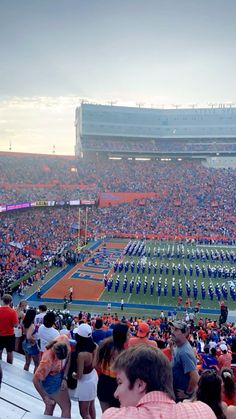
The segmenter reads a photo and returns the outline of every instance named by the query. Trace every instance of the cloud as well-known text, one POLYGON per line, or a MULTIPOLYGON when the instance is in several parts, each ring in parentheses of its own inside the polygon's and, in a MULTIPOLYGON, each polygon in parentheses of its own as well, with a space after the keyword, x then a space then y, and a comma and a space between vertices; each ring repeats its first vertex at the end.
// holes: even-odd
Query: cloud
POLYGON ((53 144, 55 144, 57 154, 74 154, 75 135, 74 128, 74 118, 75 108, 81 103, 81 98, 73 96, 74 97, 38 97, 17 97, 3 98, 0 101, 0 112, 1 116, 0 125, 0 146, 1 150, 8 150, 10 142, 14 151, 34 152, 45 153, 50 153, 52 149, 53 144))

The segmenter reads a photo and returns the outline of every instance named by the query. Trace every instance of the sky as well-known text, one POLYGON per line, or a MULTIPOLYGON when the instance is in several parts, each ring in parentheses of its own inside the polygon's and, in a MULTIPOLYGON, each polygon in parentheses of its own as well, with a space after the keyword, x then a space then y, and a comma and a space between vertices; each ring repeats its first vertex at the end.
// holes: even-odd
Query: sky
POLYGON ((236 106, 236 85, 235 81, 236 69, 236 0, 0 0, 0 151, 8 151, 10 146, 13 152, 52 153, 54 144, 56 154, 74 154, 75 136, 74 120, 75 108, 84 100, 94 103, 106 104, 112 102, 123 105, 134 106, 138 104, 147 107, 172 107, 178 105, 185 107, 193 105, 204 107, 220 104, 231 104, 236 106))

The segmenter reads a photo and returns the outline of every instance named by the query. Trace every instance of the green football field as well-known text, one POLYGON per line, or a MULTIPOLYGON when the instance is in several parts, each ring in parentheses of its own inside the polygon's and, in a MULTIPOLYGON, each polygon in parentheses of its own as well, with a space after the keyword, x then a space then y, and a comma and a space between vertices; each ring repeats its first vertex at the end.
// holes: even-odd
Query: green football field
POLYGON ((123 297, 125 303, 150 304, 176 307, 178 296, 178 285, 181 280, 182 287, 182 307, 188 298, 186 290, 186 282, 189 283, 191 291, 190 300, 192 300, 192 307, 194 307, 199 300, 202 308, 215 308, 219 309, 219 301, 215 293, 215 287, 218 283, 221 291, 221 285, 225 284, 228 291, 228 298, 223 297, 222 290, 220 301, 224 300, 229 309, 236 310, 236 302, 230 297, 230 284, 236 288, 236 278, 231 277, 228 271, 236 269, 236 257, 233 261, 234 252, 236 254, 236 246, 181 244, 174 242, 168 242, 146 241, 146 253, 144 261, 146 264, 145 274, 140 270, 137 274, 137 263, 142 257, 125 255, 122 263, 134 261, 135 265, 134 273, 131 273, 130 266, 128 271, 125 273, 124 269, 120 272, 112 270, 113 285, 110 293, 105 287, 99 301, 116 302, 120 302, 123 297), (207 269, 209 264, 212 270, 226 270, 226 275, 219 277, 214 278, 213 275, 209 278, 207 269), (208 287, 211 282, 214 292, 213 300, 211 300, 208 291, 208 287), (204 281, 206 293, 205 299, 202 300, 201 285, 204 281), (118 275, 120 280, 119 290, 115 293, 115 281, 118 275), (194 300, 193 291, 193 284, 196 280, 197 294, 197 298, 194 300), (127 286, 126 293, 122 290, 125 274, 127 277, 127 286), (138 280, 141 281, 141 288, 139 294, 136 293, 136 284, 138 280), (158 297, 157 284, 161 277, 161 295, 158 297), (134 280, 134 287, 132 293, 130 293, 129 284, 132 277, 134 280), (172 296, 172 286, 173 278, 175 278, 175 296, 172 296), (150 285, 152 280, 154 280, 154 291, 152 296, 150 292, 150 285), (143 286, 146 277, 147 284, 147 291, 144 295, 143 286), (195 269, 196 265, 199 265, 200 272, 198 278, 195 269), (165 281, 167 284, 167 295, 164 297, 164 287, 165 281), (201 270, 204 265, 206 272, 204 279, 201 270), (172 269, 173 264, 177 267, 173 276, 172 269), (189 270, 191 264, 193 268, 193 272, 191 277, 189 270), (148 274, 148 266, 151 262, 151 272, 148 274), (158 271, 154 274, 154 265, 155 263, 158 271), (228 260, 226 256, 231 253, 233 256, 228 260), (180 265, 181 272, 179 276, 177 268, 180 265), (163 265, 163 272, 160 274, 160 266, 163 265), (184 275, 184 264, 187 268, 187 272, 184 275), (155 247, 157 255, 153 255, 155 247), (215 259, 212 261, 211 252, 215 259), (166 273, 166 268, 168 264, 168 273, 166 273), (197 258, 199 252, 201 257, 197 258), (150 247, 150 256, 148 254, 150 247), (220 256, 223 255, 223 260, 220 256))

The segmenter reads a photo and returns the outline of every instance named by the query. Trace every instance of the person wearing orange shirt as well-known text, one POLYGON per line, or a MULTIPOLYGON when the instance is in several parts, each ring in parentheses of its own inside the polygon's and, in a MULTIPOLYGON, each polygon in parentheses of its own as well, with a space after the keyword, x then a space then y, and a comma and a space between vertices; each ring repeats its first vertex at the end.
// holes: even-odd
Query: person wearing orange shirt
POLYGON ((33 384, 45 403, 45 409, 44 414, 47 415, 52 416, 57 403, 61 409, 61 417, 71 418, 71 404, 68 391, 67 382, 67 377, 70 361, 70 346, 68 337, 65 335, 60 335, 46 345, 46 349, 42 356, 42 358, 33 378, 33 384))
POLYGON ((0 359, 2 359, 2 352, 5 347, 7 354, 7 362, 11 364, 13 363, 13 352, 15 348, 15 340, 14 327, 16 327, 18 323, 17 312, 11 307, 12 301, 12 297, 8 294, 4 294, 2 300, 4 305, 0 307, 0 359))
POLYGON ((162 353, 168 358, 170 362, 172 361, 172 357, 173 351, 174 342, 170 339, 168 340, 168 344, 166 348, 161 349, 162 353))
POLYGON ((230 354, 227 349, 227 345, 225 343, 221 343, 220 346, 220 350, 221 348, 222 353, 218 358, 218 363, 219 369, 220 371, 223 367, 227 368, 231 368, 231 364, 232 358, 231 352, 230 354))
POLYGON ((156 341, 153 340, 149 340, 150 330, 148 324, 145 322, 143 322, 138 325, 137 334, 136 336, 130 338, 128 342, 128 347, 137 345, 141 344, 145 344, 150 346, 157 347, 157 345, 156 341))

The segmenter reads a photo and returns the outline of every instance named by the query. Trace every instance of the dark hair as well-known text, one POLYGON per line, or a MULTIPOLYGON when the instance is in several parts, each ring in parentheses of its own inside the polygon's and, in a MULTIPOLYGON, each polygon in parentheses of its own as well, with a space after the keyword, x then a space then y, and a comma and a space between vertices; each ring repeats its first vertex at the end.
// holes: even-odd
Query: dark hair
POLYGON ((127 324, 123 323, 116 323, 113 329, 113 339, 114 347, 119 351, 121 351, 124 347, 124 345, 127 339, 127 335, 129 328, 127 324))
POLYGON ((51 327, 55 324, 56 320, 56 316, 55 316, 54 312, 47 312, 44 317, 43 319, 43 323, 46 328, 50 328, 51 327))
POLYGON ((132 389, 137 379, 143 380, 146 384, 146 393, 153 391, 161 391, 167 393, 171 399, 175 400, 175 397, 173 387, 172 369, 169 361, 165 355, 157 348, 151 347, 145 344, 140 344, 129 348, 118 355, 112 366, 114 370, 120 370, 124 371, 129 381, 129 388, 132 389))
POLYGON ((129 328, 127 324, 123 323, 118 323, 113 326, 113 335, 103 340, 100 347, 98 357, 99 362, 101 362, 105 361, 105 363, 109 363, 110 360, 115 351, 118 353, 124 349, 124 345, 127 339, 127 335, 128 331, 129 328))
POLYGON ((42 311, 42 312, 46 312, 47 310, 47 306, 43 304, 40 304, 38 307, 38 309, 42 311))
POLYGON ((4 294, 2 300, 4 304, 9 305, 12 301, 12 296, 9 294, 4 294))
POLYGON ((92 353, 95 349, 96 348, 96 344, 94 342, 92 337, 83 337, 79 335, 76 332, 75 337, 75 339, 77 343, 76 345, 76 349, 77 353, 82 352, 88 352, 92 353))
POLYGON ((213 346, 210 350, 211 354, 214 356, 216 356, 216 350, 213 346))
POLYGON ((221 372, 221 376, 223 383, 224 392, 226 396, 230 399, 233 398, 234 395, 236 391, 236 384, 233 376, 233 372, 231 369, 227 368, 222 368, 221 372))
POLYGON ((197 400, 201 401, 205 403, 210 406, 213 411, 218 419, 226 419, 222 409, 221 402, 221 378, 217 375, 215 371, 209 370, 205 370, 201 374, 196 395, 197 400))
POLYGON ((36 310, 34 309, 28 309, 24 318, 23 322, 22 322, 24 327, 26 328, 24 329, 28 329, 30 326, 34 321, 36 314, 36 310))
POLYGON ((96 329, 100 329, 103 325, 103 320, 101 318, 97 318, 95 323, 95 327, 96 329))

